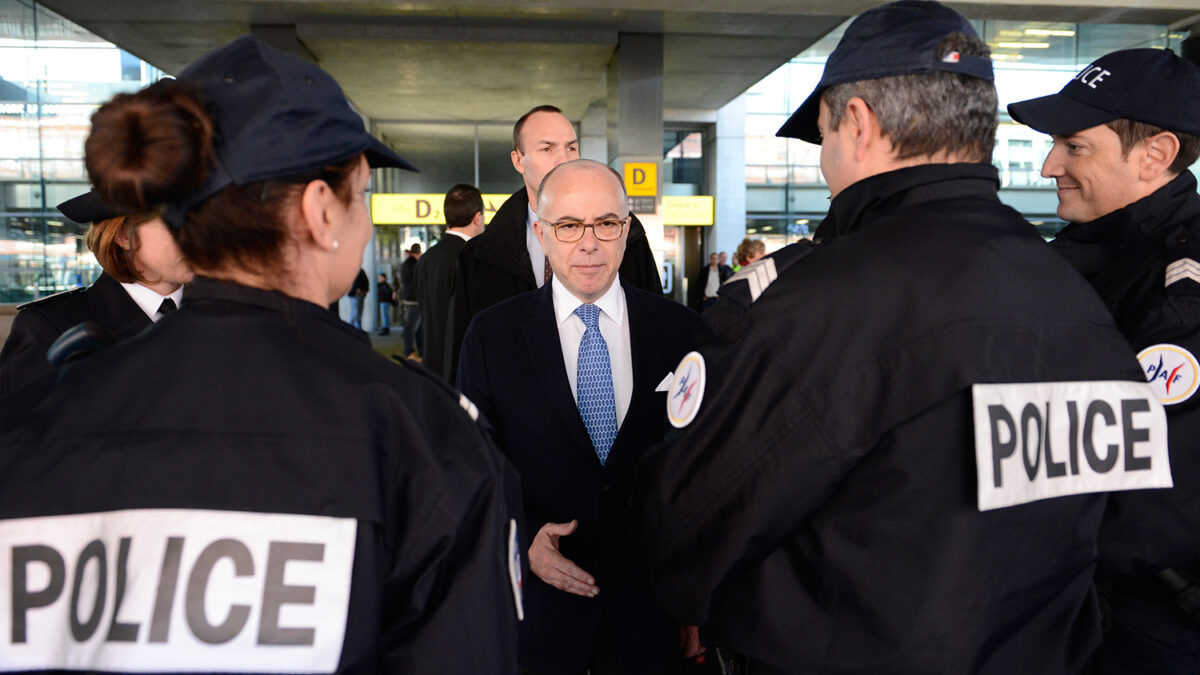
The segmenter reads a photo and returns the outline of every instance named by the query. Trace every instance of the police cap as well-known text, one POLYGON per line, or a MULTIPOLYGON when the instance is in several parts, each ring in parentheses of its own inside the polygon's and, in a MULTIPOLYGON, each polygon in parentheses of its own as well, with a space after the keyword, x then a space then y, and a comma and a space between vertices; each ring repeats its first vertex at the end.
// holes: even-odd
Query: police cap
POLYGON ((821 96, 826 89, 839 84, 902 75, 933 72, 958 73, 992 81, 993 75, 991 59, 950 52, 938 58, 937 47, 949 35, 959 32, 977 38, 977 33, 967 19, 952 9, 931 0, 901 0, 865 12, 853 21, 828 59, 820 82, 812 93, 778 131, 776 136, 798 138, 817 145, 821 142, 817 124, 821 96))
POLYGON ((165 220, 176 226, 182 223, 188 211, 227 186, 299 175, 364 154, 372 167, 396 167, 414 171, 418 170, 366 131, 361 116, 352 109, 336 81, 319 67, 306 60, 271 47, 252 36, 243 36, 195 61, 179 73, 178 80, 198 85, 207 98, 215 127, 217 161, 204 185, 189 197, 166 207, 165 220))
POLYGON ((1187 134, 1200 135, 1200 69, 1169 50, 1140 48, 1112 52, 1090 64, 1074 77, 1056 94, 1010 104, 1008 110, 1013 119, 1043 133, 1055 135, 1068 135, 1119 119, 1128 119, 1187 134))

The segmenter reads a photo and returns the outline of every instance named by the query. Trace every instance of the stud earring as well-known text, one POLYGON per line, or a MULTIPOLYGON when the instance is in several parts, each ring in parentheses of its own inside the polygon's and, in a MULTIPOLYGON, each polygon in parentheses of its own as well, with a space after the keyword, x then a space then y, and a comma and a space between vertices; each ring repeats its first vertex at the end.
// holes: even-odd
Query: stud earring
POLYGON ((339 248, 339 242, 335 239, 332 244, 333 249, 336 250, 339 248))

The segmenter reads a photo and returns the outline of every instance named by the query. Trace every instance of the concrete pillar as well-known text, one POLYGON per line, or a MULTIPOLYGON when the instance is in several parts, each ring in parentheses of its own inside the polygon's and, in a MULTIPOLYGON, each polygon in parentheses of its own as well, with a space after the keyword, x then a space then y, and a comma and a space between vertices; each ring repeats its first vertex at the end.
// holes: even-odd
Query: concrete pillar
POLYGON ((591 104, 580 123, 579 137, 580 143, 580 157, 608 164, 607 113, 607 107, 604 101, 599 101, 591 104))
MULTIPOLYGON (((620 33, 617 51, 609 65, 608 74, 607 125, 608 164, 623 176, 626 163, 649 162, 661 170, 663 146, 663 34, 620 33)), ((645 228, 649 245, 660 265, 663 260, 664 237, 661 213, 662 172, 655 170, 654 196, 631 197, 631 201, 641 201, 643 205, 633 209, 645 228)))
POLYGON ((709 183, 712 187, 716 211, 714 227, 710 229, 705 243, 708 251, 728 251, 731 265, 734 251, 745 236, 746 226, 745 137, 745 98, 742 94, 718 110, 713 146, 705 151, 712 152, 714 160, 707 164, 710 168, 709 183))

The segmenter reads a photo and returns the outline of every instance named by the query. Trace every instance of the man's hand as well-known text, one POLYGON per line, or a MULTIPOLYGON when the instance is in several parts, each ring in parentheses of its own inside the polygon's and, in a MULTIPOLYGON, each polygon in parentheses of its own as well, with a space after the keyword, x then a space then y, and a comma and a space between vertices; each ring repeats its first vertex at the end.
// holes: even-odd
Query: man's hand
POLYGON ((701 644, 698 627, 696 626, 681 625, 680 629, 681 637, 681 646, 683 649, 685 659, 691 659, 706 652, 706 647, 701 644))
POLYGON ((593 577, 559 552, 559 537, 570 535, 578 528, 578 521, 574 520, 568 523, 547 523, 536 534, 529 551, 530 570, 546 583, 560 590, 586 597, 595 597, 600 592, 593 577))

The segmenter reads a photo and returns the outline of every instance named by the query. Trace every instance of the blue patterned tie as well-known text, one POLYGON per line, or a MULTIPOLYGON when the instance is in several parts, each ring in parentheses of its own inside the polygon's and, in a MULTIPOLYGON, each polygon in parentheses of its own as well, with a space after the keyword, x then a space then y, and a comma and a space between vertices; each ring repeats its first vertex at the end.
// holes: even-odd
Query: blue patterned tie
POLYGON ((600 309, 592 304, 582 304, 574 312, 582 320, 586 328, 579 346, 577 370, 577 398, 579 411, 601 463, 604 464, 617 434, 616 408, 608 348, 598 326, 600 309))

